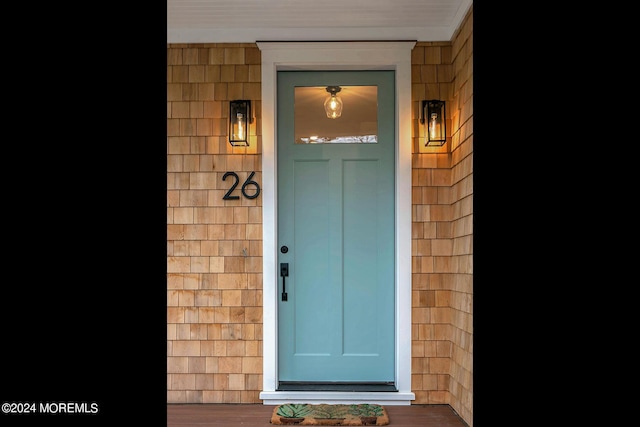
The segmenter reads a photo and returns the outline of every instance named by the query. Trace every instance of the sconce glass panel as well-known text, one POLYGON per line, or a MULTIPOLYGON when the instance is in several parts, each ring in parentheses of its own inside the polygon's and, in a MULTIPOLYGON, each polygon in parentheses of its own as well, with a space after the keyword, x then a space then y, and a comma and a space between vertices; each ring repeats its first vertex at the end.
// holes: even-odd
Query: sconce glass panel
POLYGON ((446 124, 445 101, 435 100, 424 100, 422 103, 422 111, 421 122, 424 126, 425 134, 425 146, 442 146, 446 141, 446 124))
POLYGON ((230 101, 229 122, 229 141, 232 146, 249 146, 249 126, 251 122, 251 102, 248 100, 236 100, 230 101))

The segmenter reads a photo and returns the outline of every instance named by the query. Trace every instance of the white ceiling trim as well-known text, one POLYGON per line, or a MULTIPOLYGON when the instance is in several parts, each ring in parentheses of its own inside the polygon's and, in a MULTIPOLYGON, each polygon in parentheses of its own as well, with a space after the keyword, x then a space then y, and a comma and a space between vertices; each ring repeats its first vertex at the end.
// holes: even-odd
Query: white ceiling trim
POLYGON ((168 43, 252 43, 263 40, 274 41, 336 41, 349 40, 368 41, 391 40, 442 41, 449 41, 455 30, 447 27, 397 28, 384 27, 377 28, 289 28, 284 31, 282 29, 266 28, 231 29, 180 29, 168 30, 168 43))
MULTIPOLYGON (((253 43, 259 41, 343 41, 351 40, 364 41, 394 40, 399 41, 450 41, 473 3, 473 0, 427 0, 420 6, 416 3, 411 3, 412 7, 433 8, 433 13, 427 14, 428 18, 423 21, 425 25, 417 25, 416 9, 393 8, 394 18, 384 19, 384 15, 367 14, 368 26, 364 18, 356 20, 357 10, 339 11, 346 15, 351 12, 353 19, 353 25, 345 25, 346 18, 323 25, 319 22, 305 26, 290 26, 292 21, 272 22, 275 18, 263 16, 262 25, 259 10, 243 9, 240 15, 232 13, 232 9, 222 9, 226 4, 203 1, 199 3, 203 9, 196 15, 189 15, 190 10, 182 10, 180 6, 184 0, 169 0, 167 31, 167 43, 253 43), (405 17, 406 26, 399 26, 399 14, 405 17), (212 14, 207 7, 217 7, 218 14, 212 14), (391 25, 381 25, 384 21, 391 25)), ((299 10, 301 15, 305 13, 305 7, 312 7, 307 3, 298 2, 289 5, 291 9, 299 10)), ((390 0, 390 8, 397 4, 390 0)), ((347 3, 352 0, 340 0, 347 3)), ((356 0, 356 4, 365 0, 356 0)))

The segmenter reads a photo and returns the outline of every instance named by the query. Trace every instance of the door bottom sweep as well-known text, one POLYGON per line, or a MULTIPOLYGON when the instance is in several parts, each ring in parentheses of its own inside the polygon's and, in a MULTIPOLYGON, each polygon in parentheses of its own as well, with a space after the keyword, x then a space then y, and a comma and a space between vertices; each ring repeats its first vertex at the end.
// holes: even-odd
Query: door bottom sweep
POLYGON ((396 392, 398 391, 393 382, 356 382, 352 383, 346 382, 306 382, 280 381, 277 391, 330 391, 353 392, 396 392))

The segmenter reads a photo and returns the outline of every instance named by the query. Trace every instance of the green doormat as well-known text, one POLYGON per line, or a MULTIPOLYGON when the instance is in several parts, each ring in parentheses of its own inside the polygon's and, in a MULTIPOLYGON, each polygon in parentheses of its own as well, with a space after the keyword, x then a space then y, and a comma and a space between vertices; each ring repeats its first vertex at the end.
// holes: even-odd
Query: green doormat
POLYGON ((278 425, 314 425, 337 426, 371 426, 375 425, 380 426, 389 424, 389 418, 384 407, 376 404, 283 404, 275 407, 271 418, 271 424, 278 425))

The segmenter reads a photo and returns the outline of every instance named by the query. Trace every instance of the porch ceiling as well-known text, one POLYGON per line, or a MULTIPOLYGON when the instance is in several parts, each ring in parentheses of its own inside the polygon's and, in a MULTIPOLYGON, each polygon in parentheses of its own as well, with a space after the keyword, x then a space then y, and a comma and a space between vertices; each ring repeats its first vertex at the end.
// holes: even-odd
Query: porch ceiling
POLYGON ((167 0, 167 43, 196 43, 278 41, 386 40, 449 41, 472 4, 471 0, 251 0, 167 0))

